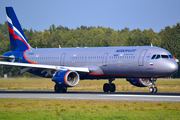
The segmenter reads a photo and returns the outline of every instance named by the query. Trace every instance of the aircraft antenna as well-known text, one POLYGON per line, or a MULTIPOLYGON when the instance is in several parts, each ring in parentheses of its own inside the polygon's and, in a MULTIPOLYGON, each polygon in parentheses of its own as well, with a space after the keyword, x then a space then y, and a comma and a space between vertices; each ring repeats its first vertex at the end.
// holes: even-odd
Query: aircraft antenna
POLYGON ((60 44, 59 47, 60 48, 61 48, 60 44))
POLYGON ((152 43, 151 42, 151 47, 153 47, 152 43))

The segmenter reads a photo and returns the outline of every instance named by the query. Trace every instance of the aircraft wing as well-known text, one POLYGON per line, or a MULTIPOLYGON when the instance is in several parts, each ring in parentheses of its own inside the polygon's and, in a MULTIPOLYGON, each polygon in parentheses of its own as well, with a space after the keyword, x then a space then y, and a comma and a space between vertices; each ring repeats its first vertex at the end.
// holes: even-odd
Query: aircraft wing
POLYGON ((79 72, 82 72, 89 73, 89 69, 85 67, 76 67, 60 66, 51 65, 37 64, 22 63, 12 62, 6 62, 0 61, 0 65, 7 66, 15 67, 19 67, 23 68, 21 72, 19 73, 21 74, 28 71, 28 70, 33 69, 41 69, 43 70, 42 73, 46 71, 47 71, 47 72, 52 70, 57 71, 72 70, 79 72))

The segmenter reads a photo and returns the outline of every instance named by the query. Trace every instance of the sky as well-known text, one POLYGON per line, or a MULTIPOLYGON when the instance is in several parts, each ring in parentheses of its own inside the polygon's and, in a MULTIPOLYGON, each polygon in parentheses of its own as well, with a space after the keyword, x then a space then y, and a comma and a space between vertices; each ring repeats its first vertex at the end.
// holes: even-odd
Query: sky
POLYGON ((96 26, 108 27, 115 30, 119 30, 123 29, 127 27, 131 30, 139 28, 142 30, 146 29, 148 31, 151 27, 155 32, 159 32, 167 26, 171 27, 179 22, 180 24, 180 0, 0 0, 0 23, 4 24, 6 20, 6 16, 5 7, 9 6, 13 7, 18 18, 23 28, 27 29, 31 29, 38 31, 42 31, 49 28, 54 23, 56 27, 60 25, 68 27, 70 29, 75 29, 83 25, 88 27, 93 26, 98 27, 96 26))

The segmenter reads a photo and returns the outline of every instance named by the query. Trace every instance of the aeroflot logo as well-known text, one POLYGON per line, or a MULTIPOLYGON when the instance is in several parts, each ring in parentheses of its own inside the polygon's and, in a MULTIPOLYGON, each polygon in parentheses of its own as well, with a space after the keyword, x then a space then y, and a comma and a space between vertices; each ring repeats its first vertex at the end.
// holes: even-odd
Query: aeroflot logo
POLYGON ((135 52, 137 50, 135 49, 118 49, 120 50, 116 50, 116 52, 135 52))

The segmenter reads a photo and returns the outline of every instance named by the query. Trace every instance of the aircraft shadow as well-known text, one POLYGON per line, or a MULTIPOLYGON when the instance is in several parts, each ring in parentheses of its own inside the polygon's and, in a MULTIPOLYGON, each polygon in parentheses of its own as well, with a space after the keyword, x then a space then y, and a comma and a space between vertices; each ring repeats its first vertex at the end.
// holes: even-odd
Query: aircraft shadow
POLYGON ((87 91, 68 91, 65 93, 55 93, 54 91, 48 90, 34 90, 30 91, 32 90, 26 91, 28 90, 20 91, 12 91, 2 90, 1 89, 0 94, 6 93, 7 95, 8 93, 11 94, 15 93, 22 94, 20 93, 25 94, 121 94, 125 95, 123 94, 134 95, 169 95, 176 96, 180 96, 180 93, 172 93, 166 92, 152 93, 154 94, 147 92, 120 92, 118 91, 113 93, 111 92, 98 92, 94 91, 96 92, 89 91, 91 92, 87 91))

